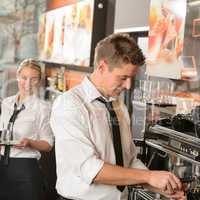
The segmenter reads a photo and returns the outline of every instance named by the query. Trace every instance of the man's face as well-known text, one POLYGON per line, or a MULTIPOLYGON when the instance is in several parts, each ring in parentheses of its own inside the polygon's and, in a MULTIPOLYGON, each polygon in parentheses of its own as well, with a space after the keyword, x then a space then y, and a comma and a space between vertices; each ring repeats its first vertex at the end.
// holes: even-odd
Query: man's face
POLYGON ((102 89, 104 93, 107 97, 114 97, 119 96, 122 91, 127 89, 127 90, 131 88, 131 86, 132 78, 136 75, 138 68, 138 66, 131 64, 123 64, 119 67, 115 68, 111 71, 110 72, 107 64, 104 65, 106 65, 102 73, 103 85, 102 83, 103 87, 102 89))

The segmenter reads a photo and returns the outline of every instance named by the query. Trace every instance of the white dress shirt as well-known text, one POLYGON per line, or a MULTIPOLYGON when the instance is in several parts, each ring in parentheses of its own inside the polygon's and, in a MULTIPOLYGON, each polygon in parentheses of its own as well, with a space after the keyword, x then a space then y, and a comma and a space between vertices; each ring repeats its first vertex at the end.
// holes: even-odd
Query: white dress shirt
MULTIPOLYGON (((43 140, 47 142, 51 145, 53 145, 53 134, 49 123, 50 117, 50 113, 51 109, 49 104, 35 96, 32 96, 25 99, 18 107, 20 108, 23 103, 26 108, 18 114, 13 127, 13 134, 14 140, 19 141, 24 138, 29 138, 35 140, 43 140)), ((0 130, 6 129, 11 116, 12 116, 14 109, 14 104, 17 103, 17 99, 18 95, 14 95, 3 100, 1 107, 2 111, 0 119, 0 130)), ((41 156, 39 151, 28 147, 23 149, 19 149, 12 147, 10 153, 10 157, 21 158, 35 158, 39 159, 41 156)), ((1 149, 1 156, 4 152, 4 146, 1 149)))
MULTIPOLYGON (((109 123, 109 113, 104 104, 95 99, 101 95, 89 79, 86 77, 81 84, 70 90, 57 98, 54 103, 50 123, 55 136, 56 161, 57 167, 57 182, 56 187, 59 194, 64 197, 79 200, 123 200, 127 199, 127 190, 126 188, 122 194, 114 185, 93 184, 93 180, 103 166, 104 162, 112 164, 116 164, 112 136, 111 126, 109 123)), ((138 163, 140 168, 145 168, 145 166, 135 158, 135 147, 133 143, 130 128, 130 124, 129 115, 125 106, 121 101, 116 101, 114 106, 119 119, 121 134, 124 162, 124 166, 129 167, 138 167, 136 163, 138 163)))

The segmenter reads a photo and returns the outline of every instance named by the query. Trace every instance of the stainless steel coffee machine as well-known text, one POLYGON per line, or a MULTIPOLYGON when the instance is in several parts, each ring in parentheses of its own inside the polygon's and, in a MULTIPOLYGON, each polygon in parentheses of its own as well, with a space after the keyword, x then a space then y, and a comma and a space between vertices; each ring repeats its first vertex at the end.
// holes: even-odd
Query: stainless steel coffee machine
POLYGON ((165 170, 168 170, 176 174, 182 181, 186 195, 188 200, 196 199, 200 199, 200 140, 199 135, 200 109, 198 106, 186 114, 181 114, 169 115, 169 113, 163 118, 163 114, 158 121, 149 123, 146 127, 146 132, 145 143, 147 151, 152 148, 155 149, 154 154, 152 153, 148 162, 152 162, 153 157, 161 151, 161 155, 166 155, 166 161, 165 170))
MULTIPOLYGON (((185 114, 177 114, 170 111, 174 110, 174 105, 156 105, 146 104, 146 113, 144 129, 143 136, 143 145, 141 145, 142 158, 145 163, 150 169, 159 170, 167 170, 172 172, 176 174, 182 181, 187 198, 187 200, 200 199, 200 140, 199 135, 200 109, 198 106, 189 113, 185 114), (158 119, 158 109, 161 112, 158 119), (157 115, 154 115, 153 111, 156 111, 157 115)), ((148 200, 163 199, 159 194, 156 194, 143 189, 142 188, 134 187, 130 192, 130 197, 129 199, 133 200, 144 199, 148 200)))

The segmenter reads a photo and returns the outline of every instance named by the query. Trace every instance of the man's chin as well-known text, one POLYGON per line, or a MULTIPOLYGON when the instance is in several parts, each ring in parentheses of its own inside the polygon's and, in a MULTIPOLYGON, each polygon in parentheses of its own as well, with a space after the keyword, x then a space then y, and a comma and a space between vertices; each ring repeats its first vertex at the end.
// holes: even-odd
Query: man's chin
POLYGON ((112 93, 112 94, 113 95, 109 96, 115 98, 120 96, 121 92, 121 91, 117 92, 112 93))

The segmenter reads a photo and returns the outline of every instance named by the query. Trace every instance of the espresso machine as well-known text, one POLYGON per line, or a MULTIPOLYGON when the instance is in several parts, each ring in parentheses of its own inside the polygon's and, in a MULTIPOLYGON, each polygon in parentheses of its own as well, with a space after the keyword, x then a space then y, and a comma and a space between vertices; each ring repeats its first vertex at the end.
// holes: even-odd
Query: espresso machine
MULTIPOLYGON (((173 110, 174 105, 158 105, 146 104, 146 111, 145 124, 143 136, 142 155, 143 162, 151 169, 158 170, 167 170, 172 172, 181 179, 184 189, 187 200, 191 200, 195 199, 200 200, 200 107, 196 106, 193 110, 186 114, 173 114, 168 111, 173 110), (160 109, 160 115, 159 119, 152 120, 153 113, 156 110, 157 113, 160 109), (157 158, 160 157, 160 160, 157 158)), ((167 199, 158 194, 153 193, 141 188, 134 187, 130 192, 131 194, 130 200, 146 200, 151 200, 167 199)))

